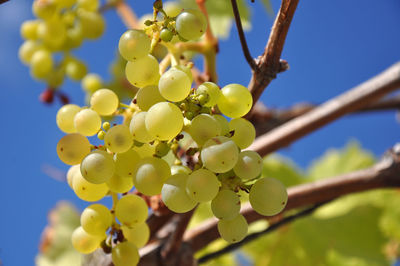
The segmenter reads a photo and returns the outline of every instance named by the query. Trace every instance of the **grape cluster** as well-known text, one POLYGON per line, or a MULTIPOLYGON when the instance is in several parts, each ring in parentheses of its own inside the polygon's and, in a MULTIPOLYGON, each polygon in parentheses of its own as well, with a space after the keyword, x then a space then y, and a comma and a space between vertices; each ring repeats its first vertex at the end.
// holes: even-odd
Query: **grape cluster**
MULTIPOLYGON (((87 74, 87 67, 84 62, 71 54, 71 51, 79 47, 85 39, 91 40, 99 38, 103 34, 105 27, 105 22, 102 16, 99 12, 99 0, 34 0, 32 6, 32 10, 37 19, 24 22, 21 27, 21 34, 25 41, 21 46, 19 50, 19 57, 22 62, 30 67, 30 73, 33 78, 44 81, 47 85, 48 91, 53 92, 62 85, 66 76, 72 80, 79 81, 87 74)), ((44 101, 51 102, 51 97, 44 101)))
MULTIPOLYGON (((280 181, 270 178, 261 178, 262 158, 255 151, 245 150, 255 139, 254 125, 242 117, 249 112, 253 104, 251 95, 247 88, 238 84, 229 84, 221 88, 213 82, 205 82, 196 88, 192 88, 193 79, 190 65, 174 64, 162 74, 157 59, 150 54, 152 47, 152 37, 144 30, 130 29, 122 35, 119 42, 120 55, 127 60, 125 74, 128 81, 140 89, 130 105, 121 104, 117 96, 113 91, 103 88, 96 91, 90 98, 90 108, 71 104, 63 106, 57 113, 57 123, 60 129, 68 134, 58 142, 57 151, 59 158, 71 167, 67 175, 68 183, 78 197, 86 201, 95 202, 111 193, 114 204, 111 211, 102 204, 93 204, 84 210, 81 217, 81 227, 77 228, 72 237, 73 246, 82 253, 89 253, 101 246, 104 251, 112 253, 114 265, 137 265, 139 258, 137 249, 146 244, 149 237, 149 230, 145 222, 148 215, 148 208, 144 198, 160 195, 167 208, 176 213, 192 211, 199 203, 210 202, 213 214, 219 219, 218 228, 221 237, 229 242, 239 242, 247 235, 248 225, 240 211, 241 199, 239 191, 248 192, 250 202, 255 211, 263 215, 272 216, 283 210, 287 201, 287 191, 280 181), (122 123, 111 126, 109 122, 103 122, 102 118, 113 117, 121 114, 125 118, 122 123), (101 145, 93 146, 86 137, 95 136, 102 141, 101 145), (143 197, 139 196, 131 191, 134 187, 143 197)), ((189 41, 201 37, 207 26, 205 17, 200 11, 184 10, 174 20, 176 33, 189 41)))

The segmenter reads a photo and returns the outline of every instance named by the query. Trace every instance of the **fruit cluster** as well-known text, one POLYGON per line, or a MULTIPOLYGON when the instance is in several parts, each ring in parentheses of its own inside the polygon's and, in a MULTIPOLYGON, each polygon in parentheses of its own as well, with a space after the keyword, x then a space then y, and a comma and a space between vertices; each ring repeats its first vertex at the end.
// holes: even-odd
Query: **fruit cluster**
POLYGON ((84 62, 72 55, 71 51, 81 46, 84 39, 92 40, 101 37, 105 28, 105 23, 103 18, 99 11, 99 0, 34 0, 32 6, 32 10, 37 19, 24 22, 21 27, 21 34, 25 41, 19 49, 19 57, 22 62, 30 67, 31 76, 36 79, 44 81, 47 85, 49 91, 54 91, 62 85, 66 76, 72 80, 79 81, 87 74, 87 68, 84 62), (61 59, 56 61, 56 57, 61 59))
MULTIPOLYGON (((171 211, 182 213, 193 210, 199 203, 210 202, 213 214, 219 219, 218 229, 222 238, 229 242, 238 242, 246 236, 248 227, 246 220, 240 213, 240 191, 248 192, 250 202, 255 211, 263 215, 270 216, 279 213, 286 206, 287 194, 285 187, 277 179, 261 178, 262 159, 255 151, 245 150, 255 139, 255 130, 252 124, 242 117, 248 113, 252 106, 252 96, 245 86, 237 84, 228 84, 221 89, 214 82, 205 82, 196 88, 192 88, 193 79, 190 66, 173 62, 171 67, 162 74, 157 59, 150 54, 154 37, 142 30, 129 30, 121 36, 119 43, 120 54, 128 61, 125 70, 127 80, 140 89, 130 105, 121 104, 116 94, 108 89, 99 89, 90 97, 90 108, 70 104, 62 107, 57 114, 57 123, 60 129, 68 134, 58 142, 57 151, 59 158, 71 167, 67 175, 69 184, 79 198, 91 202, 97 201, 108 195, 112 196, 114 204, 111 211, 102 204, 93 204, 84 210, 81 217, 81 225, 73 234, 72 241, 75 248, 82 253, 89 253, 101 246, 104 251, 112 253, 114 265, 136 265, 139 259, 137 248, 145 245, 149 237, 149 230, 145 222, 148 215, 148 208, 143 198, 130 192, 134 188, 145 197, 161 195, 162 200, 171 211), (121 124, 102 123, 101 119, 121 115, 125 118, 121 124), (92 146, 87 137, 96 135, 102 141, 102 145, 92 146)), ((176 27, 172 30, 163 26, 160 31, 169 30, 172 34, 192 41, 202 36, 207 26, 205 16, 199 11, 185 10, 168 22, 168 27, 176 27)), ((161 38, 162 43, 171 39, 161 38)))

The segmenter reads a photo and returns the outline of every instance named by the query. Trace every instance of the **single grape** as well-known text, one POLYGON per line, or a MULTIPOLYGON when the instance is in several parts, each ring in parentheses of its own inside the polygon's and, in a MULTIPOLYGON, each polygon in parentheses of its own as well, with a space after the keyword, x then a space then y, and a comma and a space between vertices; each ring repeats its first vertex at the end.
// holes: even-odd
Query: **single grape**
POLYGON ((94 184, 89 182, 84 178, 80 172, 81 171, 77 171, 73 178, 73 183, 72 183, 75 194, 81 199, 85 201, 92 202, 98 201, 105 197, 109 191, 108 187, 105 183, 99 184, 94 184))
POLYGON ((148 111, 145 120, 146 127, 149 133, 155 137, 160 140, 169 140, 173 138, 181 132, 183 125, 183 116, 180 109, 175 105, 171 103, 167 102, 161 102, 152 106, 148 111))
POLYGON ((148 241, 150 237, 150 231, 149 227, 146 222, 129 227, 124 225, 121 228, 124 236, 128 241, 132 243, 138 248, 145 246, 148 241))
POLYGON ((85 208, 81 215, 80 220, 82 228, 88 233, 92 235, 103 236, 108 228, 112 225, 112 216, 108 208, 101 204, 93 204, 85 208))
POLYGON ((43 0, 34 0, 32 6, 32 11, 35 16, 44 20, 47 20, 53 18, 57 12, 56 11, 57 8, 54 2, 53 1, 43 0))
POLYGON ((193 77, 192 73, 191 68, 188 67, 184 65, 176 65, 171 68, 176 69, 184 72, 189 78, 191 84, 193 81, 193 77))
POLYGON ((118 176, 129 179, 132 179, 134 171, 141 157, 140 156, 135 150, 129 149, 129 150, 123 153, 118 153, 114 155, 115 167, 115 172, 118 176))
POLYGON ((69 28, 67 28, 66 37, 63 47, 64 50, 69 50, 77 48, 81 46, 84 38, 82 28, 79 23, 69 28))
POLYGON ((126 77, 131 84, 139 88, 145 87, 146 86, 153 85, 157 84, 159 77, 159 65, 157 60, 151 55, 146 55, 148 56, 141 57, 133 61, 128 61, 126 65, 125 72, 126 77))
POLYGON ((148 208, 145 201, 139 196, 133 194, 129 194, 124 196, 117 202, 115 210, 115 214, 117 219, 122 223, 129 226, 133 226, 139 224, 144 223, 148 215, 148 208))
POLYGON ((70 79, 75 81, 79 81, 83 78, 84 78, 87 73, 87 67, 84 62, 81 61, 75 58, 71 58, 66 62, 65 66, 66 74, 70 79))
POLYGON ((251 205, 256 212, 262 215, 267 216, 272 216, 277 214, 281 212, 285 207, 288 199, 288 195, 285 187, 279 180, 271 178, 261 178, 255 182, 250 190, 249 196, 249 200, 251 205))
POLYGON ((151 45, 151 40, 149 36, 142 30, 130 29, 123 34, 120 38, 119 43, 119 51, 122 57, 128 61, 132 61, 144 57, 149 54, 151 45))
POLYGON ((99 0, 77 0, 77 4, 78 8, 82 8, 88 11, 97 11, 100 5, 99 0))
POLYGON ((115 164, 112 155, 104 151, 100 150, 95 150, 90 153, 82 160, 80 168, 82 176, 88 181, 94 184, 99 184, 103 183, 107 181, 114 175, 115 169, 115 164))
POLYGON ((171 173, 170 168, 167 162, 162 159, 154 157, 147 157, 140 160, 136 168, 134 173, 133 180, 134 184, 138 191, 146 195, 150 196, 160 194, 163 185, 165 181, 169 178, 171 173))
POLYGON ((155 152, 155 146, 153 145, 147 144, 149 143, 144 143, 144 144, 139 147, 140 146, 134 146, 133 149, 135 151, 139 154, 140 158, 152 157, 155 152))
POLYGON ((86 11, 82 9, 78 9, 77 14, 79 18, 80 27, 82 28, 82 32, 84 37, 90 39, 96 39, 100 37, 103 33, 105 29, 105 22, 101 14, 100 14, 96 12, 92 12, 86 11))
POLYGON ((92 73, 89 73, 82 79, 81 84, 82 87, 85 91, 93 93, 94 92, 102 88, 103 84, 103 82, 100 76, 96 74, 92 73))
POLYGON ((90 151, 90 144, 87 138, 81 135, 76 133, 72 133, 64 136, 60 140, 57 145, 57 153, 59 158, 65 163, 69 165, 73 165, 80 164, 82 160, 90 151))
POLYGON ((96 134, 100 130, 101 124, 101 119, 98 113, 93 110, 89 109, 83 109, 77 113, 74 118, 74 125, 78 133, 79 133, 85 136, 92 136, 96 134))
POLYGON ((191 81, 187 74, 180 70, 175 68, 171 68, 162 75, 159 81, 158 85, 161 96, 170 101, 174 102, 178 102, 183 100, 189 95, 191 87, 191 81))
POLYGON ((181 4, 178 2, 173 2, 169 1, 164 3, 163 4, 163 8, 166 13, 169 17, 174 17, 178 16, 180 12, 181 12, 183 8, 181 4))
POLYGON ((246 220, 243 215, 239 214, 233 219, 229 220, 219 220, 218 225, 218 230, 220 234, 223 239, 230 243, 233 243, 241 241, 247 235, 248 229, 248 224, 246 220))
POLYGON ((31 58, 30 64, 31 66, 31 75, 35 78, 40 79, 44 79, 51 71, 53 69, 54 63, 53 59, 50 52, 49 51, 44 49, 37 50, 39 51, 34 52, 31 58))
POLYGON ((230 131, 234 131, 234 133, 232 137, 231 138, 236 144, 239 148, 244 149, 250 146, 253 142, 255 138, 256 134, 255 128, 254 127, 252 123, 247 120, 243 118, 234 118, 236 119, 232 119, 229 123, 229 127, 230 131))
POLYGON ((205 95, 207 98, 207 102, 203 105, 207 107, 212 107, 217 104, 218 101, 221 95, 221 92, 219 88, 215 83, 211 82, 204 82, 197 88, 196 93, 196 94, 201 95, 205 95))
POLYGON ((211 209, 215 217, 219 219, 229 220, 233 219, 239 214, 240 210, 240 201, 239 197, 236 193, 231 190, 227 189, 222 189, 212 201, 211 204, 211 209))
POLYGON ((173 37, 173 32, 167 28, 163 28, 160 33, 160 37, 162 41, 167 42, 171 41, 171 40, 173 37))
POLYGON ((99 114, 103 116, 108 116, 113 114, 117 109, 119 105, 119 101, 118 97, 115 93, 114 91, 107 89, 103 88, 105 89, 100 89, 93 93, 93 94, 90 99, 91 108, 97 112, 99 114))
POLYGON ((228 138, 223 136, 219 136, 210 139, 205 143, 201 152, 201 159, 205 167, 212 171, 216 173, 223 173, 228 171, 232 169, 235 165, 238 159, 239 152, 237 146, 233 141, 228 138))
POLYGON ((74 177, 77 173, 78 171, 80 175, 80 165, 78 164, 79 165, 74 165, 70 167, 67 173, 66 178, 68 184, 71 189, 73 189, 73 185, 72 187, 74 177))
POLYGON ((221 130, 220 135, 223 136, 224 136, 229 133, 230 129, 229 128, 229 123, 226 118, 221 115, 213 115, 213 118, 219 122, 221 130))
POLYGON ((174 175, 167 179, 167 180, 163 186, 161 191, 162 199, 166 206, 172 211, 178 213, 182 213, 187 212, 193 209, 198 203, 193 198, 189 196, 186 190, 186 185, 189 175, 184 173, 179 173, 174 175))
POLYGON ((20 29, 20 33, 23 38, 27 40, 35 40, 38 38, 38 34, 37 32, 40 21, 38 20, 28 20, 23 22, 20 29))
POLYGON ((76 131, 74 124, 74 119, 75 115, 82 109, 80 107, 74 104, 69 104, 62 106, 58 111, 56 117, 56 123, 60 130, 66 133, 75 133, 76 131))
POLYGON ((158 86, 154 85, 150 85, 152 86, 147 86, 142 88, 137 92, 136 97, 137 104, 141 110, 146 111, 148 111, 154 104, 165 101, 165 100, 161 95, 159 91, 158 86))
POLYGON ((122 177, 116 174, 114 174, 106 183, 110 190, 111 191, 117 193, 124 193, 130 191, 133 187, 133 182, 132 178, 130 178, 122 177))
POLYGON ((105 135, 104 141, 106 148, 115 153, 120 153, 128 151, 132 146, 133 142, 133 138, 128 127, 128 126, 121 124, 122 125, 117 125, 108 130, 105 135))
POLYGON ((212 116, 208 114, 201 114, 199 115, 198 115, 193 119, 188 127, 188 132, 191 136, 194 141, 199 145, 197 146, 203 146, 206 141, 213 137, 217 137, 220 134, 221 130, 220 125, 216 119, 212 116))
MULTIPOLYGON (((88 233, 80 226, 80 227, 76 228, 72 234, 71 239, 73 247, 79 252, 84 254, 88 254, 94 252, 99 246, 100 248, 100 243, 103 239, 100 237, 96 235, 92 235, 88 233)), ((104 237, 105 239, 105 234, 104 237)))
POLYGON ((147 143, 153 141, 154 137, 149 133, 146 127, 145 121, 147 114, 147 112, 139 112, 132 117, 130 124, 130 131, 133 137, 133 139, 143 143, 147 143))
POLYGON ((260 175, 262 171, 263 165, 261 156, 256 152, 247 150, 249 151, 242 151, 239 155, 238 161, 237 162, 233 169, 233 170, 237 176, 245 180, 254 178, 260 175))
POLYGON ((194 171, 190 174, 186 184, 186 190, 189 196, 198 202, 206 202, 212 200, 218 194, 220 183, 214 173, 206 169, 201 169, 194 171))
POLYGON ((23 64, 30 65, 32 58, 33 54, 43 48, 42 47, 42 46, 36 42, 35 41, 27 40, 20 46, 18 53, 19 58, 23 64))
POLYGON ((251 93, 249 92, 247 88, 239 84, 230 84, 226 86, 221 89, 222 95, 219 97, 217 105, 221 112, 225 115, 232 118, 236 118, 241 117, 247 114, 250 110, 252 106, 253 101, 251 93))
POLYGON ((203 13, 197 10, 185 10, 177 16, 176 21, 176 29, 180 36, 181 36, 187 40, 195 40, 201 37, 205 32, 207 28, 207 21, 203 13))
POLYGON ((174 175, 179 173, 184 174, 189 174, 193 171, 188 167, 183 165, 172 165, 171 168, 171 175, 174 175))
POLYGON ((43 21, 38 25, 37 34, 39 39, 42 40, 44 44, 54 50, 61 50, 62 47, 66 39, 66 27, 62 20, 57 17, 55 17, 52 19, 47 21, 43 21))
POLYGON ((117 244, 112 250, 112 261, 115 266, 136 266, 138 263, 140 258, 139 255, 137 248, 134 244, 128 241, 126 242, 122 242, 117 244))
POLYGON ((46 80, 48 87, 53 88, 59 88, 63 84, 65 75, 65 69, 62 67, 58 66, 54 68, 53 68, 49 74, 47 75, 46 80))

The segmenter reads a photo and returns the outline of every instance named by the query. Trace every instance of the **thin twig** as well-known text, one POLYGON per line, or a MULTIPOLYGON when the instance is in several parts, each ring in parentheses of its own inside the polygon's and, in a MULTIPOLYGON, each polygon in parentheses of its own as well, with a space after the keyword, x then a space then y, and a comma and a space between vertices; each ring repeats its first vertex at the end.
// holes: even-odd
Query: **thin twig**
POLYGON ((242 246, 252 241, 257 239, 262 236, 276 230, 282 226, 294 221, 299 218, 312 214, 316 209, 329 202, 324 202, 316 204, 309 208, 303 210, 293 215, 286 217, 264 229, 264 230, 247 235, 242 241, 228 245, 221 249, 217 251, 209 253, 199 258, 198 261, 199 264, 204 263, 210 260, 230 252, 241 247, 242 246))
MULTIPOLYGON (((288 202, 284 211, 287 211, 308 206, 335 199, 348 194, 380 188, 400 187, 400 153, 392 150, 381 161, 370 168, 335 177, 301 185, 296 186, 288 189, 288 202)), ((198 251, 220 237, 218 231, 217 226, 218 220, 214 218, 210 218, 195 228, 186 232, 184 239, 192 248, 194 252, 198 251)), ((266 217, 261 215, 254 211, 248 202, 241 207, 241 212, 245 217, 249 224, 260 219, 266 219, 266 217)), ((268 217, 270 220, 277 216, 268 217)))
POLYGON ((239 37, 244 55, 246 60, 250 66, 253 71, 257 68, 255 61, 251 55, 248 47, 243 29, 239 12, 236 0, 231 0, 231 3, 235 20, 238 32, 239 37))
POLYGON ((140 26, 137 17, 131 7, 124 2, 126 1, 119 1, 116 5, 115 7, 118 14, 119 15, 126 26, 127 28, 131 29, 140 28, 140 26))
POLYGON ((257 138, 248 149, 256 151, 262 156, 266 155, 288 145, 298 139, 333 121, 346 114, 362 108, 374 101, 376 101, 388 93, 400 87, 400 62, 395 64, 380 74, 341 95, 337 96, 311 111, 294 119, 279 127, 257 138))
MULTIPOLYGON (((0 0, 0 5, 5 3, 6 2, 10 1, 8 0, 0 0)), ((1 266, 1 261, 0 264, 1 266)))

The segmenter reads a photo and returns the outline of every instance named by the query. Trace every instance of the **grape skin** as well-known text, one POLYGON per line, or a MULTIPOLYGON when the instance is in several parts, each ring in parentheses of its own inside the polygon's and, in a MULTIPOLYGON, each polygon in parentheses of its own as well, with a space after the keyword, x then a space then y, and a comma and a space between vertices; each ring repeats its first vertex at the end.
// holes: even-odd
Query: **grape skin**
POLYGON ((198 203, 188 195, 186 189, 186 185, 189 175, 184 173, 179 173, 174 175, 173 175, 167 180, 163 186, 161 191, 162 199, 166 206, 172 211, 179 213, 184 213, 189 211, 193 209, 198 203))
POLYGON ((56 122, 60 130, 61 130, 66 133, 75 133, 76 131, 74 124, 74 119, 75 115, 82 109, 80 107, 74 104, 67 104, 60 108, 57 113, 56 118, 56 122))
POLYGON ((69 165, 74 165, 79 164, 82 160, 90 151, 90 144, 87 138, 77 133, 73 133, 67 135, 60 139, 57 145, 57 153, 59 158, 65 163, 69 165))
POLYGON ((94 110, 99 114, 103 116, 108 116, 113 114, 117 109, 119 105, 119 100, 117 95, 112 91, 108 89, 100 89, 95 92, 91 97, 90 101, 91 107, 94 110))
POLYGON ((124 236, 128 241, 132 243, 138 248, 145 246, 148 241, 150 237, 150 229, 147 223, 142 223, 137 225, 129 227, 124 225, 121 228, 124 236))
POLYGON ((122 153, 128 151, 131 147, 133 143, 133 138, 127 125, 121 124, 122 125, 117 125, 108 130, 105 135, 104 140, 105 145, 111 152, 118 153, 122 153))
POLYGON ((105 233, 104 238, 94 235, 89 234, 81 227, 77 227, 72 234, 71 239, 72 244, 75 249, 81 253, 86 254, 87 254, 91 253, 97 249, 100 245, 101 240, 105 238, 105 233))
POLYGON ((149 37, 142 30, 130 29, 123 34, 120 38, 119 43, 119 51, 122 57, 128 61, 132 61, 138 59, 147 55, 150 51, 151 41, 149 37))
POLYGON ((235 143, 227 137, 221 136, 209 139, 204 145, 200 155, 203 163, 205 167, 216 173, 223 173, 228 171, 232 169, 235 165, 238 159, 239 152, 237 147, 235 143))
POLYGON ((187 40, 195 40, 201 37, 205 33, 207 26, 207 21, 203 13, 197 10, 185 10, 177 16, 176 21, 176 29, 180 36, 181 36, 187 40))
POLYGON ((222 189, 212 201, 211 204, 211 209, 215 217, 219 219, 230 220, 234 218, 239 214, 240 208, 240 201, 239 197, 236 193, 231 190, 226 189, 222 189))
POLYGON ((206 169, 200 169, 192 172, 189 176, 186 183, 186 189, 189 196, 198 202, 206 202, 212 200, 217 194, 219 189, 220 183, 214 173, 206 169))
POLYGON ((140 258, 139 255, 137 248, 134 244, 128 241, 126 242, 122 242, 117 244, 112 250, 112 260, 114 265, 117 266, 134 266, 138 264, 140 258))
POLYGON ((115 171, 115 164, 112 155, 104 151, 100 150, 95 150, 89 154, 82 160, 80 168, 81 168, 81 173, 84 178, 88 181, 94 184, 100 184, 105 182, 109 180, 113 175, 115 171))
POLYGON ((80 220, 82 228, 88 233, 92 235, 96 235, 102 237, 105 233, 107 229, 111 226, 112 222, 112 217, 109 209, 101 204, 92 204, 84 209, 81 215, 80 220))
POLYGON ((243 215, 239 214, 233 219, 231 220, 219 220, 217 227, 220 234, 223 239, 230 243, 233 243, 241 241, 247 235, 248 229, 248 224, 246 220, 243 215))
POLYGON ((238 161, 233 169, 233 170, 237 176, 245 180, 254 178, 260 175, 261 174, 263 165, 261 156, 256 152, 252 151, 242 151, 239 155, 238 161))
POLYGON ((241 117, 247 114, 250 110, 252 106, 253 101, 251 93, 249 92, 247 88, 239 84, 229 84, 221 89, 222 95, 219 97, 217 105, 221 112, 225 115, 232 118, 236 118, 241 117))
POLYGON ((117 203, 115 209, 115 214, 117 219, 122 223, 129 226, 133 226, 139 224, 144 223, 148 215, 148 208, 145 201, 139 196, 133 194, 129 194, 122 197, 117 203))

